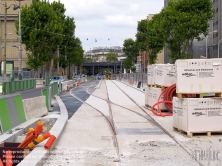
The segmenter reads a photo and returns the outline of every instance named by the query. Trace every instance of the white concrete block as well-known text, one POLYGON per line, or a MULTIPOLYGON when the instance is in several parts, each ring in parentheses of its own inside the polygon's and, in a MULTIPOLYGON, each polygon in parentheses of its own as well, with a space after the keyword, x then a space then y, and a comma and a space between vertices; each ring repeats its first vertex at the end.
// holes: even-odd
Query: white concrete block
POLYGON ((65 81, 61 83, 62 87, 62 91, 66 91, 66 86, 69 86, 69 88, 73 87, 75 83, 75 81, 73 80, 68 80, 70 81, 65 81))
POLYGON ((176 92, 179 93, 218 93, 222 92, 222 58, 217 58, 219 59, 195 59, 177 60, 175 64, 176 66, 177 77, 176 82, 177 86, 176 87, 176 92))
POLYGON ((173 103, 173 126, 181 130, 188 132, 192 132, 194 133, 212 131, 210 132, 217 131, 222 131, 222 99, 220 98, 191 98, 179 99, 175 97, 174 96, 173 103))
POLYGON ((147 68, 147 83, 148 85, 152 85, 153 83, 153 71, 154 65, 148 65, 147 68))
MULTIPOLYGON (((152 96, 151 94, 150 97, 152 98, 149 99, 150 103, 150 106, 152 106, 158 102, 158 99, 161 94, 163 90, 160 88, 151 87, 152 96)), ((164 103, 160 103, 162 104, 159 104, 159 108, 162 110, 167 110, 167 109, 164 103)), ((160 101, 163 101, 164 97, 163 94, 160 99, 160 101)), ((156 105, 155 107, 157 110, 158 106, 158 105, 156 105)))
POLYGON ((156 68, 155 73, 155 84, 162 86, 163 86, 167 87, 172 85, 176 83, 176 76, 175 65, 171 64, 166 64, 162 65, 158 65, 154 68, 156 68))
POLYGON ((44 84, 44 80, 42 79, 36 79, 36 85, 43 85, 44 84))
POLYGON ((48 111, 46 105, 45 96, 38 96, 40 97, 36 97, 22 100, 25 114, 26 118, 26 120, 30 120, 29 119, 41 117, 48 114, 48 111))

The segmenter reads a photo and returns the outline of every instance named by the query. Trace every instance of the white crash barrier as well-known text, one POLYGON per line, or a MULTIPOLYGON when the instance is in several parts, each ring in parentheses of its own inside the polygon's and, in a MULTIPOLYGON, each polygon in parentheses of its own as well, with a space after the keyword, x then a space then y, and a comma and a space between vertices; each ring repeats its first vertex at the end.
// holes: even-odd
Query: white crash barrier
POLYGON ((44 84, 44 80, 42 79, 36 79, 36 85, 43 85, 44 84))
POLYGON ((1 95, 3 91, 2 90, 3 87, 1 83, 0 84, 0 93, 1 95))
POLYGON ((66 91, 67 90, 67 86, 70 88, 74 86, 75 86, 75 81, 73 80, 68 80, 70 81, 66 81, 61 83, 62 85, 62 91, 66 91))
POLYGON ((27 120, 34 118, 36 118, 41 117, 48 114, 48 111, 46 105, 46 101, 45 96, 38 96, 40 97, 36 97, 22 100, 24 109, 24 111, 26 119, 27 120))

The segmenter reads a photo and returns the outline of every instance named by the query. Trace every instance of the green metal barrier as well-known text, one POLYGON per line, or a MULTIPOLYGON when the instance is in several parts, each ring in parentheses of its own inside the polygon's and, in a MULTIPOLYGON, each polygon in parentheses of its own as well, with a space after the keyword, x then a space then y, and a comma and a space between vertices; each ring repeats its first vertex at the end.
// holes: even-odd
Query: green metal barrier
POLYGON ((55 93, 58 94, 59 94, 59 84, 57 83, 55 87, 55 93))
POLYGON ((49 78, 45 78, 45 84, 47 87, 50 83, 50 79, 49 78))
POLYGON ((49 110, 50 106, 49 105, 49 99, 50 101, 49 96, 49 88, 45 88, 47 89, 42 89, 42 95, 45 96, 46 104, 47 109, 49 110))
POLYGON ((36 87, 36 81, 35 79, 31 79, 29 80, 23 80, 8 82, 3 82, 2 86, 3 86, 2 90, 3 94, 8 94, 16 91, 20 91, 34 88, 36 87))
POLYGON ((2 132, 6 132, 6 131, 11 129, 26 121, 23 105, 22 100, 22 98, 20 94, 14 94, 16 95, 11 95, 1 96, 0 99, 0 111, 1 109, 0 117, 2 132))

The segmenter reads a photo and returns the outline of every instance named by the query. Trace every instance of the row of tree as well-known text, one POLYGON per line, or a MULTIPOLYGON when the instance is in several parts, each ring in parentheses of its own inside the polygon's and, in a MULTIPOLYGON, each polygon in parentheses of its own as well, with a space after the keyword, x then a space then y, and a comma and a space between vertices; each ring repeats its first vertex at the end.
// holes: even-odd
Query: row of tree
MULTIPOLYGON (((42 66, 48 67, 47 71, 51 71, 55 67, 58 61, 60 67, 65 68, 69 65, 74 64, 80 67, 84 59, 83 56, 84 51, 83 50, 80 39, 75 37, 75 25, 74 18, 69 17, 64 15, 66 10, 63 3, 54 1, 52 4, 45 0, 33 0, 33 3, 29 6, 23 6, 21 14, 21 20, 22 42, 25 46, 27 53, 28 58, 27 65, 33 69, 37 69, 42 66)), ((16 22, 16 28, 18 32, 18 22, 16 22)))
POLYGON ((154 64, 157 59, 157 54, 162 51, 164 47, 170 50, 170 54, 168 55, 171 59, 173 63, 178 59, 188 58, 192 58, 192 52, 191 47, 195 38, 199 41, 204 39, 199 36, 204 36, 208 35, 209 31, 209 22, 213 17, 213 5, 211 0, 170 0, 167 7, 162 9, 160 13, 154 15, 151 20, 141 20, 138 24, 136 36, 136 40, 130 39, 125 39, 123 47, 123 52, 127 55, 127 59, 125 59, 124 65, 125 68, 130 69, 136 61, 139 51, 148 51, 148 56, 149 64, 154 64))

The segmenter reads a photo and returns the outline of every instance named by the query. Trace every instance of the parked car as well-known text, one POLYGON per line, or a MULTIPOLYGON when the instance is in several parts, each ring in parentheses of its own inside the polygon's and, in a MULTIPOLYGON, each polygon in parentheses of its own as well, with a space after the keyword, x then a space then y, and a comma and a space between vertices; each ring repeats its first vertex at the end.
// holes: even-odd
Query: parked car
POLYGON ((87 78, 87 75, 82 74, 81 77, 83 78, 87 78))
POLYGON ((59 82, 57 83, 65 81, 63 77, 64 76, 55 76, 50 80, 50 84, 54 83, 55 82, 59 82))
POLYGON ((73 79, 76 81, 78 81, 80 79, 80 75, 75 75, 73 79))

